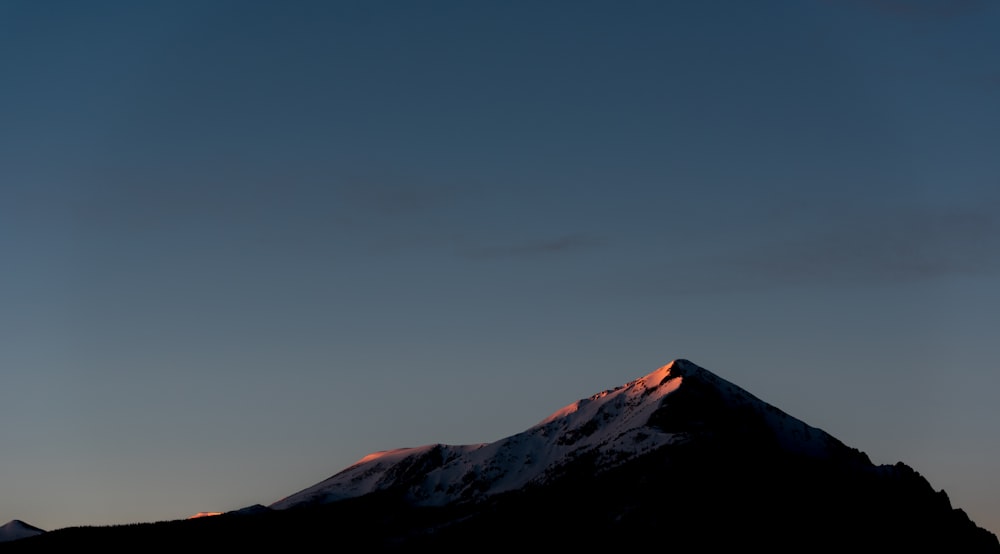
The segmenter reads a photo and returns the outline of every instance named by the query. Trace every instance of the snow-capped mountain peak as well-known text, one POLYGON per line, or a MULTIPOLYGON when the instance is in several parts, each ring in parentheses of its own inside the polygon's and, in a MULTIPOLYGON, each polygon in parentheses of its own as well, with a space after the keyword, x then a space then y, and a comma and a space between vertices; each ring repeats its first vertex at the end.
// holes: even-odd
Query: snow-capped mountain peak
POLYGON ((405 488, 408 499, 415 504, 438 505, 480 499, 494 494, 545 482, 581 459, 603 471, 647 453, 689 439, 722 411, 750 411, 762 416, 777 432, 776 440, 786 446, 812 455, 824 455, 829 448, 839 446, 839 441, 770 406, 737 387, 687 360, 678 359, 622 386, 600 392, 563 407, 525 431, 491 443, 464 445, 435 444, 370 453, 330 478, 270 505, 276 509, 329 502, 391 488, 405 488))

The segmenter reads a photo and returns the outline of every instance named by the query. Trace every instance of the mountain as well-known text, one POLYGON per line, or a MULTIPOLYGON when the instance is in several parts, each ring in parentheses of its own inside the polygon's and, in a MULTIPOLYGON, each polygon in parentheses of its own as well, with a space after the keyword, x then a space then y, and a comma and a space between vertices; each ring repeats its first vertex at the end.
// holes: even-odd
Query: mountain
POLYGON ((14 519, 0 527, 0 542, 6 542, 38 535, 46 532, 39 528, 35 527, 20 520, 14 519))
POLYGON ((962 510, 952 508, 945 492, 934 490, 924 478, 906 464, 876 465, 862 452, 784 412, 688 360, 679 359, 627 384, 567 405, 527 430, 492 443, 456 446, 439 444, 373 453, 327 479, 270 505, 273 510, 291 510, 334 505, 352 499, 383 498, 383 504, 446 509, 452 518, 433 531, 407 530, 420 536, 404 541, 456 546, 489 535, 491 544, 515 546, 527 536, 565 546, 619 545, 623 533, 633 542, 665 533, 673 545, 730 547, 756 545, 795 551, 818 541, 828 546, 939 547, 971 552, 1000 552, 997 537, 973 524, 962 510))
POLYGON ((733 423, 748 433, 752 425, 760 426, 758 440, 775 442, 783 451, 813 458, 853 460, 855 464, 869 464, 868 459, 831 436, 788 415, 689 361, 679 360, 615 389, 607 390, 564 407, 525 431, 493 443, 455 446, 438 444, 372 453, 328 479, 270 505, 276 510, 355 497, 377 491, 405 487, 407 500, 414 504, 440 506, 458 502, 474 502, 499 493, 543 484, 558 479, 584 459, 597 472, 603 472, 648 453, 690 441, 722 425, 733 423), (727 422, 725 415, 741 417, 727 422))
POLYGON ((867 550, 936 550, 1000 553, 998 538, 975 524, 920 474, 903 463, 876 465, 862 452, 780 410, 690 361, 676 360, 643 377, 566 406, 525 431, 491 443, 467 445, 436 444, 372 453, 323 481, 271 504, 206 518, 126 526, 59 530, 8 544, 27 551, 65 546, 185 548, 189 546, 293 550, 320 545, 386 551, 432 548, 451 553, 473 549, 548 548, 655 548, 682 551, 760 547, 779 552, 840 548, 867 550))

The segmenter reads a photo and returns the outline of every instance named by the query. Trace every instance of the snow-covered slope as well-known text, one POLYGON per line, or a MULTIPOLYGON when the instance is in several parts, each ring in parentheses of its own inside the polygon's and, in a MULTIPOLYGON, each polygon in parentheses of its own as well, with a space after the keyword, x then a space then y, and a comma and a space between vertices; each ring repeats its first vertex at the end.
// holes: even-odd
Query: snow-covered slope
POLYGON ((38 535, 44 533, 45 531, 24 522, 20 520, 14 519, 0 527, 0 542, 6 542, 38 535))
POLYGON ((498 493, 546 482, 586 456, 589 465, 603 471, 650 452, 691 439, 722 413, 751 416, 766 431, 765 436, 786 450, 811 456, 827 457, 846 449, 837 439, 774 408, 735 385, 686 360, 675 360, 643 377, 565 406, 529 429, 495 442, 470 445, 437 444, 372 453, 322 482, 276 502, 269 507, 280 510, 302 505, 326 503, 390 488, 403 487, 410 501, 420 505, 438 505, 479 499, 498 493))

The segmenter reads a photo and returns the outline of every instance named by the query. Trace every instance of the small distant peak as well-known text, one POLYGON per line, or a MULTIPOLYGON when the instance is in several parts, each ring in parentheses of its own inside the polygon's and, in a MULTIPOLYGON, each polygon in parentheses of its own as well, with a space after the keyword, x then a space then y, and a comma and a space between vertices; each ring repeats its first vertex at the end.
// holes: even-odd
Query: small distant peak
POLYGON ((19 519, 13 519, 1 527, 10 528, 17 528, 31 530, 40 532, 44 532, 44 530, 29 524, 19 519))
POLYGON ((0 527, 0 542, 6 542, 41 534, 46 532, 42 529, 38 528, 18 519, 13 519, 0 527))

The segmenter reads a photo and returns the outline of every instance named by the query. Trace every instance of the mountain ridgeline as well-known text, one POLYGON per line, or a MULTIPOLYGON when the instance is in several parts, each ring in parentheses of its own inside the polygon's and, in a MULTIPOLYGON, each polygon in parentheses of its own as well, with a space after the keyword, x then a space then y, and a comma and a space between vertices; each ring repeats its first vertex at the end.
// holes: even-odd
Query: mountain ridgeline
POLYGON ((266 506, 256 506, 214 517, 124 526, 66 528, 0 545, 0 550, 29 551, 60 547, 124 548, 129 546, 251 548, 361 547, 384 551, 422 547, 461 551, 486 547, 659 547, 685 551, 708 548, 759 547, 785 552, 830 548, 909 549, 1000 553, 998 538, 975 523, 916 471, 904 464, 876 465, 862 452, 780 410, 687 360, 676 360, 643 377, 566 406, 529 429, 495 442, 470 445, 437 444, 372 453, 325 480, 266 506))

